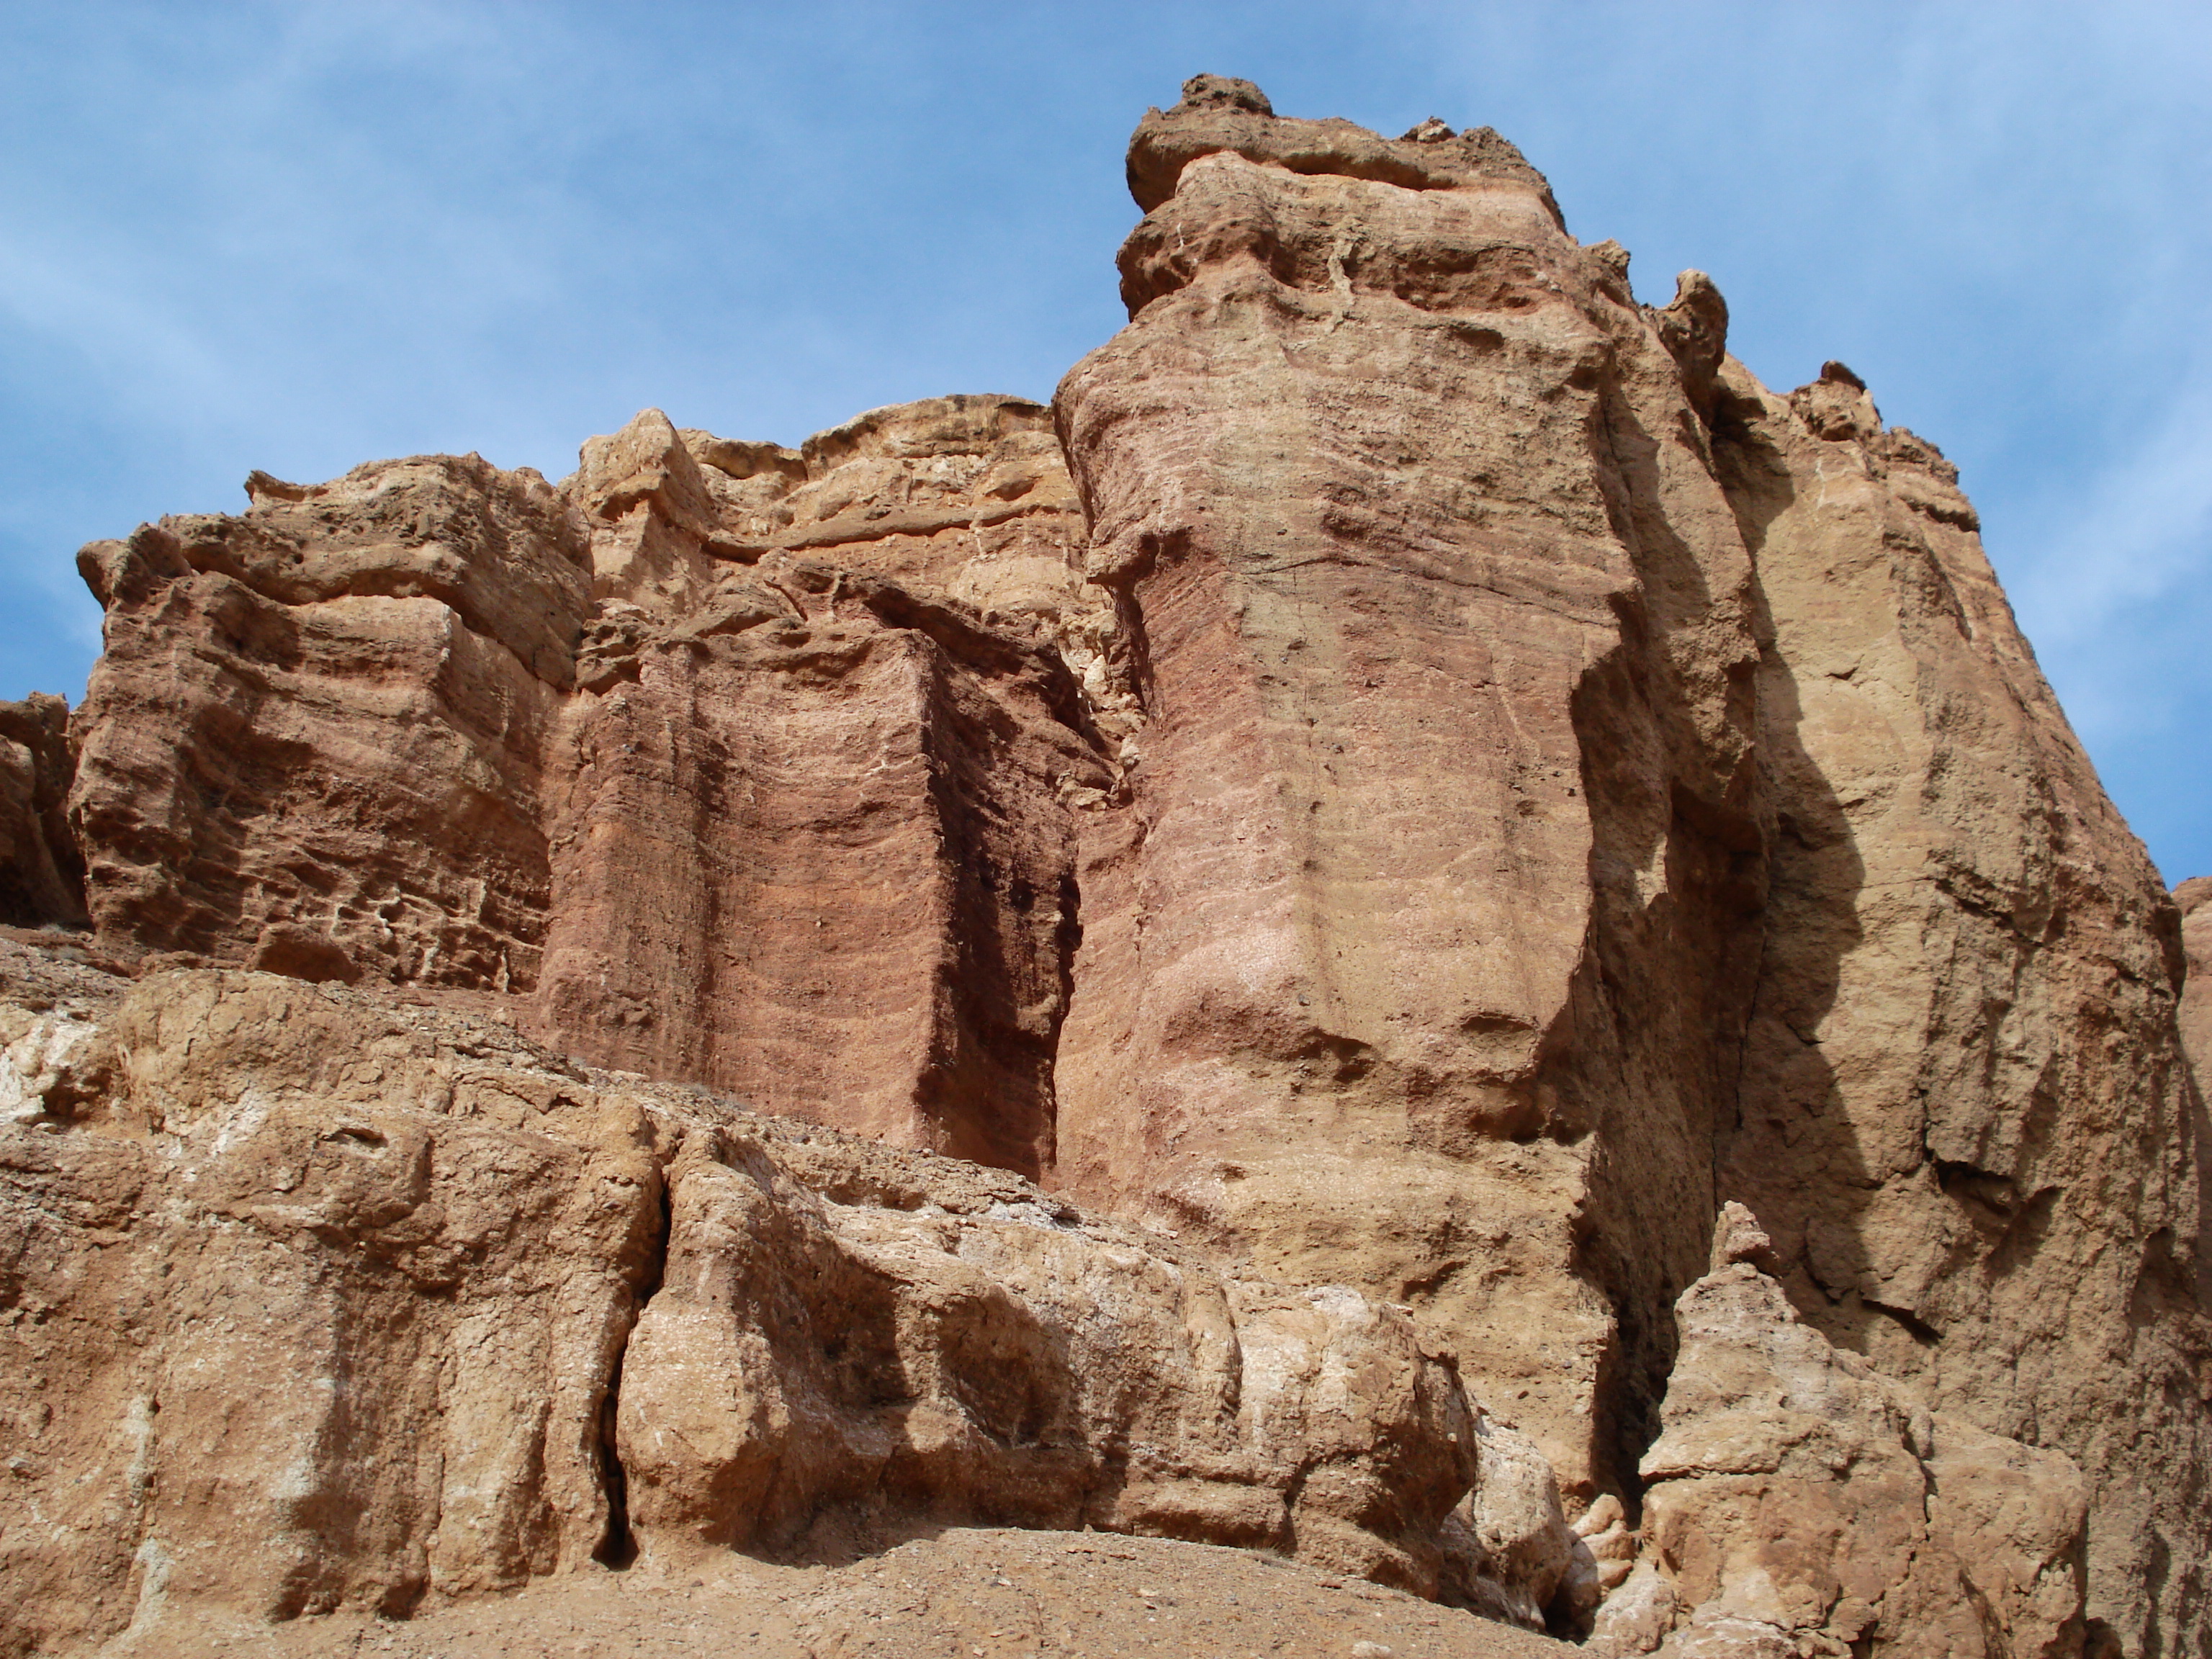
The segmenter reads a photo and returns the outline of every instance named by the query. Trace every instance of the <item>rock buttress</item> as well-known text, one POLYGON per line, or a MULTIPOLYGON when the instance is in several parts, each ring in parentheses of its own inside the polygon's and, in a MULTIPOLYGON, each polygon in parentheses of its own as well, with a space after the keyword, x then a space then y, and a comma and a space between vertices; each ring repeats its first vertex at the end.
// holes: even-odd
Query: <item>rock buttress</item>
POLYGON ((1093 522, 1093 576, 1115 591, 1147 719, 1131 801, 1087 837, 1083 944, 1059 1071, 1062 1179, 1099 1199, 1170 1216, 1280 1273, 1357 1283, 1413 1305, 1546 1447, 1571 1492, 1628 1481, 1665 1380, 1670 1301, 1702 1271, 1714 1205, 1710 1152, 1751 988, 1760 841, 1753 790, 1750 566, 1663 325, 1632 303, 1614 250, 1583 250, 1565 234, 1541 179, 1492 132, 1388 143, 1346 124, 1286 121, 1207 100, 1205 76, 1182 106, 1139 127, 1130 165, 1146 216, 1121 254, 1130 326, 1071 372, 1058 393, 1061 433, 1093 522))
POLYGON ((1766 643, 1760 671, 1761 756, 1776 817, 1764 961, 1734 1119, 1719 1144, 1722 1179, 1771 1230, 1794 1302, 1815 1326, 1982 1429, 2068 1451, 2089 1478, 2089 1610, 2136 1653, 2189 1651, 2203 1618, 2212 1528, 2212 1337, 2205 1324, 2203 1121, 2175 1029, 2183 968, 2178 917, 2142 847, 2110 802, 2012 617, 1950 464, 1909 431, 1885 429, 1862 383, 1840 364, 1786 398, 1766 392, 1732 362, 1723 372, 1716 457, 1756 556, 1766 643))

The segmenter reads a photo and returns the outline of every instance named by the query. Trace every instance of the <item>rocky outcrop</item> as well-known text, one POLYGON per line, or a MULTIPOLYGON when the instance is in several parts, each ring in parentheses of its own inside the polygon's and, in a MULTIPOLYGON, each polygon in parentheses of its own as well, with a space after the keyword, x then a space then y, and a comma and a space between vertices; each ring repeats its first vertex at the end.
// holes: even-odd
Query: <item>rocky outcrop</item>
POLYGON ((2089 1609, 2134 1652, 2161 1652, 2160 1632, 2193 1629, 2212 1587, 2212 1235, 2206 1231, 2206 1127, 2175 1033, 2183 966, 2174 912, 2143 850, 2107 799, 2010 615, 1951 466, 1911 432, 1885 429, 1863 385, 1839 364, 1784 398, 1731 363, 1721 374, 1714 458, 1756 557, 1763 611, 1759 746, 1775 825, 1761 968, 1733 1121, 1719 1143, 1719 1180, 1772 1231, 1793 1302, 1820 1329, 1983 1430, 2068 1451, 2092 1481, 2089 1609))
POLYGON ((53 923, 81 927, 86 921, 82 860, 66 821, 66 802, 76 759, 69 738, 67 705, 58 696, 35 693, 22 702, 0 702, 0 924, 33 927, 53 923))
POLYGON ((128 988, 7 945, 1 1069, 16 1102, 0 1138, 10 1246, 0 1270, 0 1429, 15 1498, 0 1546, 0 1651, 47 1651, 157 1626, 169 1606, 279 1619, 347 1605, 395 1613, 600 1561, 690 1562, 703 1550, 879 1545, 919 1526, 975 1522, 1080 1527, 1261 1547, 1427 1592, 1482 1578, 1526 1599, 1528 1543, 1495 1527, 1472 1545, 1449 1522, 1455 1509, 1558 1515, 1548 1468, 1484 1416, 1406 1316, 1342 1287, 1296 1288, 1219 1273, 1166 1241, 1084 1214, 1012 1176, 749 1115, 714 1096, 578 1068, 495 1023, 267 974, 156 973, 128 988))
POLYGON ((1092 575, 1118 594, 1150 722, 1130 805, 1087 837, 1084 945, 1058 1071, 1063 1175, 1081 1193, 1170 1218, 1290 1277, 1339 1277, 1413 1304, 1440 1340, 1505 1391, 1576 1493, 1632 1489, 1676 1340, 1667 1308, 1697 1274, 1717 1204, 1741 1195, 1772 1220, 1798 1307, 1980 1428, 2068 1451, 2093 1483, 2090 1613, 2136 1652, 2197 1626, 2207 1550, 2203 1176, 2175 1038, 2173 919, 2141 848, 2105 799, 2003 604, 1948 464, 1911 434, 1887 431, 1847 369, 1778 398, 1725 356, 1726 305, 1694 271, 1662 311, 1632 303, 1620 249, 1569 238, 1540 179, 1493 135, 1426 125, 1394 143, 1342 124, 1275 120, 1251 87, 1202 77, 1138 129, 1129 176, 1146 216, 1120 259, 1131 326, 1070 373, 1057 403, 1070 460, 1093 521, 1092 575))
POLYGON ((1076 926, 1073 799, 1103 800, 1115 777, 1107 738, 1057 639, 1097 629, 1071 594, 1072 500, 1036 406, 979 398, 881 412, 810 441, 806 452, 734 480, 713 463, 742 464, 708 441, 704 466, 658 416, 588 447, 574 487, 606 595, 580 653, 582 690, 567 708, 546 792, 552 891, 538 1030, 592 1059, 728 1087, 765 1107, 1037 1175, 1053 1158, 1052 1060, 1076 926))
POLYGON ((1712 1272, 1686 1291, 1678 1310, 1681 1346, 1663 1408, 1664 1432, 1644 1455, 1646 1559, 1617 1602, 1607 1604, 1594 1646, 1616 1655, 1741 1656, 1887 1651, 1954 1656, 2073 1656, 2083 1652, 2082 1565, 2086 1484, 2063 1453, 2031 1449, 1929 1409, 1915 1395, 1801 1322, 1766 1267, 1774 1264, 1770 1242, 1741 1205, 1729 1204, 1719 1225, 1712 1272))
POLYGON ((274 1611, 455 1595, 623 1552, 806 1551, 921 1514, 1154 1529, 1297 1551, 1516 1620, 1597 1632, 1619 1650, 2191 1651, 2204 1639, 2212 1515, 2204 1107, 2180 1043, 2212 1044, 2184 966, 2212 908, 2185 886, 2186 931, 2069 730, 2003 601, 1954 471, 1839 365, 1781 397, 1727 356, 1727 305, 1694 270, 1664 308, 1636 302, 1620 246, 1571 238, 1542 177, 1494 131, 1279 119, 1250 83, 1202 76, 1137 129, 1128 179, 1145 216, 1119 260, 1132 322, 1038 404, 967 396, 878 410, 790 449, 635 418, 557 485, 465 456, 378 463, 318 486, 252 476, 245 514, 173 518, 84 551, 109 647, 66 733, 57 705, 0 718, 9 921, 68 921, 81 846, 87 963, 126 963, 148 977, 112 1017, 37 977, 4 1036, 26 1221, 20 1274, 94 1385, 37 1468, 55 1531, 0 1536, 26 1605, 104 1630, 173 1586, 274 1611), (228 1343, 309 1387, 264 1441, 165 1440, 142 1400, 226 1425, 228 1343), (409 1462, 367 1455, 402 1409, 451 1421, 409 1462), (1756 1263, 1708 1253, 1731 1200, 1765 1219, 1756 1263), (234 1510, 258 1541, 189 1554, 234 1510), (265 1278, 268 1310, 215 1311, 265 1278))
POLYGON ((732 1089, 767 1107, 1037 1174, 1053 1156, 1052 1058, 1074 933, 1073 810, 1105 799, 1133 721, 1103 599, 1085 599, 1074 564, 1080 521, 1042 410, 1014 399, 967 397, 875 412, 792 451, 678 433, 655 411, 591 444, 562 489, 465 457, 370 465, 327 485, 294 486, 256 474, 247 514, 169 519, 80 560, 108 612, 108 646, 78 720, 86 744, 70 810, 90 858, 89 903, 102 940, 159 962, 245 963, 311 979, 385 982, 526 996, 532 1029, 579 1055, 732 1089))
POLYGON ((106 647, 76 720, 82 750, 69 810, 86 852, 88 902, 100 938, 115 948, 189 961, 258 962, 280 970, 508 990, 536 983, 543 951, 550 855, 537 805, 549 746, 588 599, 586 538, 560 496, 533 473, 504 473, 476 458, 434 458, 364 465, 330 484, 299 488, 256 474, 246 514, 180 516, 82 551, 78 564, 106 611, 106 647))
POLYGON ((1176 111, 1146 118, 1130 161, 1146 217, 1121 254, 1130 327, 1073 369, 1058 394, 1062 434, 1092 522, 1092 576, 1117 594, 1149 720, 1131 803, 1087 839, 1083 945, 1059 1069, 1062 1176, 1080 1193, 1168 1216, 1280 1274, 1349 1279, 1412 1304, 1474 1371, 1493 1380, 1580 1497, 1626 1486, 1670 1358, 1663 1309, 1702 1268, 1711 1207, 1711 1151, 1752 985, 1761 842, 1755 799, 1753 575, 1668 331, 1632 301, 1617 250, 1583 249, 1565 233, 1541 179, 1493 134, 1382 140, 1345 124, 1268 120, 1245 91, 1200 80, 1176 111))

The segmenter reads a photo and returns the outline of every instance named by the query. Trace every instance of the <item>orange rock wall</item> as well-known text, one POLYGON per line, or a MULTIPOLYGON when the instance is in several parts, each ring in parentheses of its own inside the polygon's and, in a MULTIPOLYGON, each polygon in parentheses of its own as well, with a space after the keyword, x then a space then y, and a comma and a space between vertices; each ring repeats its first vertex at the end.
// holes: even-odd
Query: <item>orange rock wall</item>
MULTIPOLYGON (((1011 398, 949 398, 872 412, 793 449, 678 429, 655 410, 591 443, 560 485, 462 457, 380 463, 313 487, 254 476, 247 513, 172 519, 82 556, 108 614, 108 648, 68 737, 80 753, 69 811, 100 949, 141 965, 248 964, 490 1011, 582 1060, 730 1092, 762 1109, 1014 1170, 1180 1237, 1223 1269, 1396 1304, 1540 1449, 1571 1500, 1640 1499, 1639 1460, 1680 1411, 1678 1316, 1726 1201, 1747 1202, 1768 1228, 1795 1347, 1879 1368, 1960 1426, 2069 1457, 2086 1484, 2086 1641, 2183 1652, 2204 1630, 2212 1496, 2203 1106, 2180 1043, 2205 1027, 2176 909, 2101 789, 2012 621, 1948 463, 1881 417, 1846 368, 1783 398, 1726 356, 1726 305, 1695 271, 1663 309, 1636 303, 1620 248, 1571 238, 1542 179, 1497 134, 1277 119, 1249 85, 1203 76, 1137 130, 1129 179, 1145 216, 1120 258, 1130 325, 1069 372, 1051 411, 1011 398)), ((1953 1628, 1955 1607, 1866 1625, 1793 1601, 1758 1613, 1778 1631, 1953 1628)), ((2073 1632, 2064 1526, 2031 1540, 2054 1598, 2031 1618, 2073 1632)), ((1745 1608, 1680 1560, 1681 1607, 1745 1608)), ((11 823, 38 814, 36 763, 12 770, 11 823)), ((1895 1465, 1910 1488, 1949 1456, 1921 1446, 1895 1465)), ((20 1070, 45 1078, 45 1028, 25 1027, 20 1070)))

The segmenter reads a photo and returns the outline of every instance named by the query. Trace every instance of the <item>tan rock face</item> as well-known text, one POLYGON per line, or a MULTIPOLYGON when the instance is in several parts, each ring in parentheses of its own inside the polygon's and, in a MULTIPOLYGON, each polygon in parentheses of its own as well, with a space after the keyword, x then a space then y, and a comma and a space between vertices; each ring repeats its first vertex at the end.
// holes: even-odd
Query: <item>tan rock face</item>
POLYGON ((705 1094, 577 1070, 496 1024, 258 974, 155 974, 124 994, 97 974, 35 969, 9 944, 1 1069, 17 1103, 0 1135, 10 1246, 0 1269, 0 1426, 17 1516, 0 1536, 0 1651, 47 1651, 158 1626, 169 1607, 279 1619, 345 1606, 396 1613, 637 1552, 665 1566, 720 1547, 870 1546, 920 1524, 1013 1521, 1261 1546, 1427 1592, 1486 1573, 1526 1595, 1510 1553, 1470 1553, 1445 1523, 1473 1488, 1510 1511, 1528 1475, 1488 1469, 1492 1430, 1406 1316, 1343 1288, 1300 1289, 1219 1273, 1170 1245, 1084 1215, 1012 1176, 750 1117, 705 1094))
POLYGON ((0 922, 33 927, 54 921, 78 927, 85 922, 82 865, 64 810, 76 758, 69 739, 67 706, 59 696, 36 693, 21 702, 0 702, 0 922))
POLYGON ((1474 1370, 1504 1388, 1572 1489, 1622 1481, 1664 1380, 1667 1304, 1702 1267, 1711 1202, 1711 1150, 1757 955, 1751 568, 1667 331, 1705 302, 1694 283, 1672 318, 1638 308, 1613 259, 1566 237, 1541 179, 1493 135, 1387 143, 1344 124, 1270 120, 1194 82, 1193 100, 1138 129, 1130 170, 1147 215, 1121 256, 1131 326, 1070 373, 1058 402, 1071 462, 1093 519, 1093 574, 1119 595, 1149 719, 1132 803, 1087 842, 1083 946, 1059 1070, 1062 1176, 1080 1192, 1182 1218, 1278 1273, 1346 1279, 1412 1303, 1474 1370))
POLYGON ((678 433, 655 411, 590 445, 562 491, 468 457, 380 464, 312 488, 255 477, 248 514, 175 520, 87 550, 81 562, 109 611, 108 647, 79 719, 87 747, 70 811, 91 857, 90 904, 102 939, 125 951, 246 963, 313 980, 374 981, 529 994, 534 1030, 576 1054, 733 1089, 768 1107, 1037 1173, 1053 1156, 1052 1058, 1075 935, 1073 807, 1105 800, 1117 746, 1135 726, 1104 600, 1079 591, 1079 517, 1044 410, 1014 399, 969 397, 875 412, 792 452, 678 433))
POLYGON ((1615 1655, 1656 1650, 1672 1658, 1885 1650, 1954 1656, 2081 1654, 2085 1482, 2063 1453, 2036 1450, 1929 1410, 1914 1395, 1799 1321, 1778 1284, 1757 1264, 1772 1257, 1741 1206, 1729 1204, 1714 1271, 1686 1291, 1678 1308, 1681 1346, 1663 1409, 1664 1432, 1642 1459, 1651 1589, 1601 1620, 1597 1644, 1615 1655))
POLYGON ((83 550, 79 566, 106 610, 106 648, 76 720, 82 751, 69 810, 87 854, 88 906, 101 939, 116 948, 243 963, 269 932, 318 936, 358 972, 431 985, 526 989, 538 979, 549 896, 549 852, 538 805, 548 745, 588 603, 586 539, 565 503, 534 474, 502 472, 474 458, 427 458, 363 466, 331 484, 302 489, 255 475, 253 509, 240 517, 193 514, 83 550))
POLYGON ((1720 1139, 1721 1177, 1772 1230, 1793 1301, 1822 1331, 1985 1430, 2067 1450, 2092 1480, 2090 1609, 2136 1651, 2154 1651, 2155 1631, 2194 1628, 2212 1581, 2212 1338, 2203 1317, 2212 1273, 2204 1216, 2204 1121, 2175 1033, 2182 961, 2173 910, 2140 845, 2110 804, 2012 619, 1950 465, 1908 431, 1885 431, 1863 386, 1840 365, 1784 399, 1728 367, 1715 457, 1753 548, 1771 637, 1760 668, 1761 753, 1776 822, 1764 957, 1733 1128, 1720 1139))
POLYGON ((1496 133, 1278 119, 1250 83, 1201 76, 1138 128, 1128 176, 1145 216, 1120 257, 1131 325, 1070 372, 1054 405, 961 396, 873 411, 791 450, 635 418, 557 486, 468 457, 376 463, 321 486, 252 476, 247 513, 171 519, 81 556, 109 618, 87 707, 0 708, 0 921, 68 922, 80 845, 91 962, 260 968, 289 978, 165 980, 104 1024, 52 965, 1 1032, 0 1105, 18 1123, 25 1279, 48 1310, 9 1376, 34 1435, 50 1362, 94 1379, 35 1475, 58 1531, 0 1534, 27 1607, 105 1631, 177 1586, 275 1611, 464 1592, 623 1550, 804 1549, 902 1514, 1145 1528, 1295 1549, 1520 1621, 1582 1627, 1624 1651, 1755 1652, 1875 1641, 1992 1653, 2069 1644, 2075 1480, 2087 1514, 2082 1643, 2146 1656, 2203 1646, 2212 1548, 2212 1347, 2203 1104, 2180 1045, 2212 1054, 2202 893, 2170 902, 2095 779, 2008 614, 1952 469, 1838 367, 1783 398, 1726 356, 1727 306, 1696 271, 1662 309, 1635 303, 1619 246, 1575 241, 1540 176, 1496 133), (582 1070, 586 1062, 726 1091, 763 1110, 1011 1170, 1151 1231, 1118 1231, 1009 1176, 916 1162, 582 1070), (301 1379, 262 1439, 193 1392, 259 1364, 301 1379), (452 1419, 406 1460, 368 1455, 402 1408, 452 1419), (231 1508, 258 1530, 235 1561, 203 1540, 231 1508), (142 1399, 223 1427, 165 1441, 142 1399), (1768 1449, 1675 1458, 1686 1435, 1768 1449))
POLYGON ((0 1012, 17 1105, 5 1133, 8 1327, 0 1376, 18 1518, 0 1540, 9 1606, 0 1649, 45 1652, 156 1620, 167 1600, 212 1601, 276 1619, 350 1604, 404 1613, 427 1595, 490 1589, 586 1561, 606 1542, 610 1517, 600 1422, 624 1339, 656 1261, 662 1183, 642 1112, 544 1066, 506 1030, 374 1011, 288 978, 204 974, 151 978, 106 1012, 88 994, 14 1000, 0 1012), (42 1071, 26 1074, 26 1040, 43 1037, 42 1071))

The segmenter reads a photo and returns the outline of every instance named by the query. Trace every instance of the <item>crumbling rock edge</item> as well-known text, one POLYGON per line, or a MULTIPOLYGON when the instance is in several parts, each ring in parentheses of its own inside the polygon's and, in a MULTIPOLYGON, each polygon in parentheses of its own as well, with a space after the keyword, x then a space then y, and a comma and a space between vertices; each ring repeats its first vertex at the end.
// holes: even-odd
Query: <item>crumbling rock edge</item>
POLYGON ((270 975, 179 969, 122 982, 7 940, 0 1075, 14 1106, 0 1141, 15 1239, 0 1389, 28 1449, 10 1467, 35 1528, 10 1528, 0 1565, 21 1595, 6 1617, 7 1651, 46 1651, 155 1632, 169 1605, 279 1620, 349 1607, 399 1614, 596 1563, 679 1571, 726 1549, 791 1560, 880 1549, 927 1526, 1082 1528, 1257 1547, 1532 1622, 1561 1597, 1571 1547, 1548 1465, 1475 1401, 1405 1316, 1342 1286, 1297 1288, 1220 1273, 1171 1239, 1088 1214, 1009 1173, 748 1113, 714 1093, 577 1066, 493 1021, 270 975))

